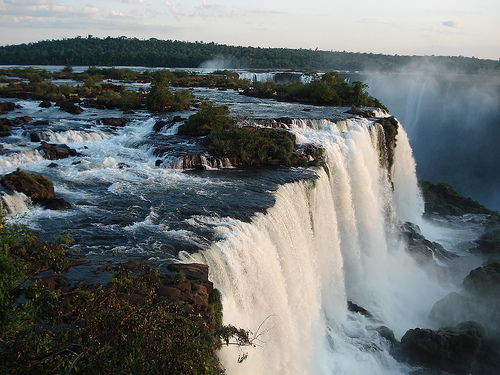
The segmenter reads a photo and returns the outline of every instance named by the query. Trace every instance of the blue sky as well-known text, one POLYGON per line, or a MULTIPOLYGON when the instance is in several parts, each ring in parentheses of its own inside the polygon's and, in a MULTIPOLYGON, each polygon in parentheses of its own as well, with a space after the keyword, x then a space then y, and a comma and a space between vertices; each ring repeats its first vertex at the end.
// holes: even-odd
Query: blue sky
POLYGON ((85 37, 90 34, 96 37, 123 36, 145 39, 151 38, 211 42, 230 45, 297 48, 408 55, 459 55, 493 59, 500 59, 500 0, 377 0, 324 1, 268 0, 237 1, 233 0, 29 0, 0 0, 0 45, 25 43, 48 39, 72 38, 79 35, 85 37))

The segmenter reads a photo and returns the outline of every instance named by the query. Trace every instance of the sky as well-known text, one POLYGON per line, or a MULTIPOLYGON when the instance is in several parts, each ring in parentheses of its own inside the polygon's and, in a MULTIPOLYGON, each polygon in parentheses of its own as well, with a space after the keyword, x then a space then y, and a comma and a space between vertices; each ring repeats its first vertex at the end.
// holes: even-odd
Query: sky
POLYGON ((56 39, 93 36, 102 38, 124 36, 132 38, 210 42, 240 46, 296 48, 406 55, 431 55, 464 56, 498 60, 500 56, 500 0, 352 0, 347 1, 305 0, 254 0, 250 1, 220 0, 0 0, 0 45, 10 45, 56 39))

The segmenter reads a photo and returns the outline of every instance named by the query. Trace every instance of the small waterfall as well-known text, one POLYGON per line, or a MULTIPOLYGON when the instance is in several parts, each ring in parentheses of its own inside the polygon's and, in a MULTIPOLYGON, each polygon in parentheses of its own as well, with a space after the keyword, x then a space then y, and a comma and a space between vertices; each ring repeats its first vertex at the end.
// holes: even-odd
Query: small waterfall
POLYGON ((0 210, 4 211, 8 215, 12 215, 18 213, 24 212, 28 210, 28 207, 31 203, 31 199, 24 194, 14 191, 10 194, 4 191, 0 191, 0 210))
POLYGON ((415 164, 408 150, 403 129, 397 145, 404 150, 396 152, 395 189, 399 193, 393 194, 387 171, 381 167, 378 144, 380 127, 365 119, 349 119, 337 124, 327 121, 316 122, 309 128, 304 121, 296 121, 291 127, 303 140, 322 145, 325 149, 327 161, 325 168, 319 170, 317 179, 294 182, 280 187, 276 193, 276 204, 265 214, 256 214, 251 223, 237 222, 221 233, 222 239, 206 250, 194 255, 181 254, 182 261, 197 261, 209 264, 213 281, 223 296, 224 322, 252 330, 258 335, 257 347, 248 349, 248 360, 237 364, 238 353, 232 348, 225 348, 220 352, 221 359, 229 374, 405 374, 409 370, 389 356, 389 343, 378 335, 375 328, 384 325, 393 329, 398 339, 408 329, 428 324, 427 315, 434 303, 446 294, 408 255, 398 232, 398 215, 403 215, 405 220, 421 214, 419 204, 408 203, 403 193, 413 195, 409 201, 420 202, 414 174, 415 164), (375 320, 371 320, 346 308, 348 299, 370 311, 375 320))

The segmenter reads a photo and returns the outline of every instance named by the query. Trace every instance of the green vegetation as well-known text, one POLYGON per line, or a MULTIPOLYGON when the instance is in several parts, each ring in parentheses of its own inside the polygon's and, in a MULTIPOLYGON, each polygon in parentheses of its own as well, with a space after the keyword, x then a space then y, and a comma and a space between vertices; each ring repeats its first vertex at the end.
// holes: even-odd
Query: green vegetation
POLYGON ((227 129, 236 125, 236 120, 230 116, 230 112, 227 105, 223 105, 219 106, 211 102, 207 101, 202 103, 198 112, 190 116, 186 123, 179 128, 178 134, 190 136, 206 136, 212 131, 227 129))
POLYGON ((146 106, 148 110, 157 111, 169 112, 186 110, 190 108, 193 98, 191 93, 186 90, 182 90, 174 92, 171 91, 168 86, 168 81, 162 80, 162 81, 153 83, 146 97, 146 106))
POLYGON ((123 266, 116 269, 113 279, 105 287, 97 284, 88 285, 83 282, 73 285, 66 284, 66 277, 60 273, 70 266, 65 257, 69 239, 66 235, 52 242, 43 242, 24 228, 6 225, 2 217, 0 228, 0 372, 12 374, 67 374, 71 373, 92 374, 223 374, 215 352, 222 344, 222 339, 228 345, 253 345, 247 331, 230 326, 222 326, 222 307, 218 291, 214 290, 207 299, 207 309, 200 310, 204 317, 200 321, 197 307, 200 302, 158 300, 156 292, 163 284, 165 288, 187 282, 186 278, 160 275, 157 270, 146 264, 140 264, 133 270, 123 266))
POLYGON ((417 56, 404 56, 346 52, 316 51, 309 49, 295 49, 230 46, 213 43, 175 41, 152 38, 145 40, 124 37, 114 38, 109 37, 102 39, 90 36, 86 38, 77 38, 58 40, 47 40, 33 43, 0 47, 0 64, 9 65, 123 66, 141 66, 178 68, 189 67, 199 67, 203 62, 221 57, 231 61, 232 68, 261 69, 287 69, 313 71, 343 70, 358 71, 365 69, 371 69, 387 71, 395 71, 412 63, 427 62, 440 64, 449 71, 463 70, 468 73, 494 69, 499 66, 497 61, 463 57, 417 56))
MULTIPOLYGON (((225 105, 219 106, 210 102, 204 102, 197 113, 190 116, 186 123, 179 128, 178 134, 189 136, 206 136, 203 142, 215 156, 228 157, 233 165, 274 165, 297 166, 306 166, 310 163, 305 155, 295 152, 295 135, 283 129, 249 126, 238 126, 236 119, 230 116, 229 108, 225 105)), ((316 153, 316 159, 322 159, 322 154, 316 150, 309 150, 316 153)), ((314 165, 319 165, 319 160, 315 161, 314 165)))
POLYGON ((351 85, 344 81, 337 72, 329 72, 319 76, 315 76, 310 83, 292 82, 285 84, 278 84, 272 81, 264 82, 256 82, 249 88, 244 91, 245 95, 266 98, 273 98, 280 101, 299 102, 309 104, 321 105, 344 106, 348 105, 377 107, 386 109, 378 100, 372 97, 365 91, 368 86, 358 81, 356 81, 351 85))
POLYGON ((421 179, 420 184, 424 197, 426 214, 435 212, 444 215, 451 215, 460 216, 468 213, 473 214, 481 214, 490 215, 490 221, 500 224, 500 213, 488 209, 471 198, 467 198, 459 194, 450 184, 443 182, 436 184, 421 179))

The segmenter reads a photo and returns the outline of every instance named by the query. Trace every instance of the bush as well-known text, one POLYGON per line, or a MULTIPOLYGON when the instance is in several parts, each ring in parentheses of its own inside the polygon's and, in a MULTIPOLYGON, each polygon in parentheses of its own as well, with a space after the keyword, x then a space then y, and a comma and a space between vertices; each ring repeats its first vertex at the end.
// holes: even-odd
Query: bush
POLYGON ((230 112, 228 106, 226 105, 219 106, 211 102, 203 102, 198 112, 190 116, 184 125, 179 128, 178 133, 179 135, 198 136, 204 136, 208 134, 212 131, 215 131, 225 129, 235 125, 236 120, 230 116, 230 112))
POLYGON ((190 108, 192 101, 192 95, 189 91, 183 90, 172 92, 168 87, 168 81, 162 81, 153 83, 146 97, 146 105, 147 109, 152 111, 169 112, 186 110, 190 108))

